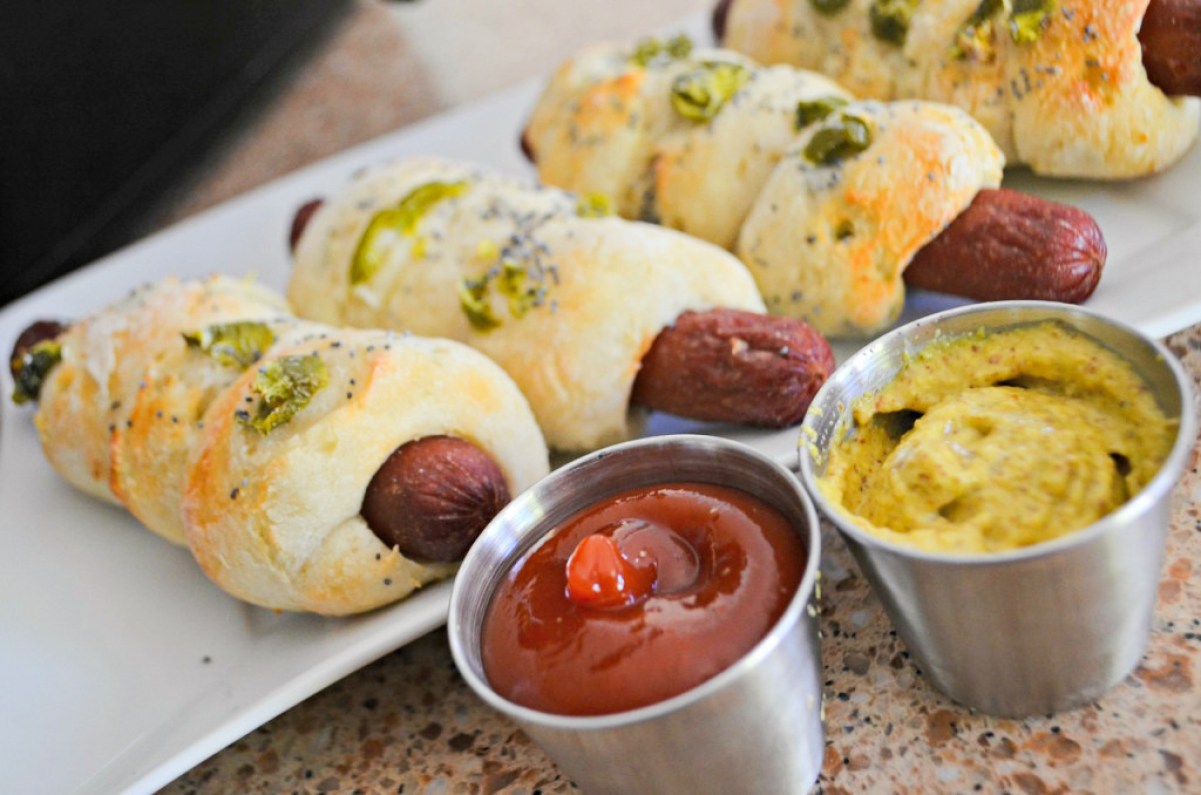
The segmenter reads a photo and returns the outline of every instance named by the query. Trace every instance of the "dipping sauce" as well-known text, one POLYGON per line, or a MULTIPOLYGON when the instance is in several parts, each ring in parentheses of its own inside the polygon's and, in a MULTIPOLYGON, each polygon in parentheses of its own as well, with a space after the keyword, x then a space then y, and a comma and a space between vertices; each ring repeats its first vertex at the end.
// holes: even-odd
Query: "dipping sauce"
POLYGON ((546 712, 570 715, 610 714, 647 705, 675 696, 713 677, 744 655, 770 630, 795 594, 806 565, 806 550, 797 532, 780 512, 742 490, 709 484, 675 483, 634 489, 605 500, 571 517, 522 558, 497 588, 482 626, 482 656, 486 677, 496 692, 513 702, 546 712))
POLYGON ((1153 478, 1171 449, 1176 427, 1159 408, 1148 386, 1127 361, 1090 338, 1054 321, 934 341, 909 360, 891 383, 853 405, 854 432, 829 450, 826 472, 818 484, 828 498, 854 516, 866 530, 891 541, 930 551, 968 553, 1010 550, 1046 541, 1086 527, 1122 505, 1153 478))

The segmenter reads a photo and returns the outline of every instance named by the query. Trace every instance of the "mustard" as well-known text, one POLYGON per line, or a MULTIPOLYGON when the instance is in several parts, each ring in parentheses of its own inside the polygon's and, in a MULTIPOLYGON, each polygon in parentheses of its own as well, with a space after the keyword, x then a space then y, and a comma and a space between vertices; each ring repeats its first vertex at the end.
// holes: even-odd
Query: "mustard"
POLYGON ((1146 384, 1126 361, 1098 343, 1058 323, 1047 322, 995 332, 936 340, 908 361, 891 384, 858 400, 852 408, 854 431, 829 450, 827 469, 819 484, 824 494, 868 531, 893 542, 935 552, 976 553, 1012 550, 1054 539, 1087 526, 1118 508, 1151 481, 1170 451, 1175 423, 1166 418, 1146 384))

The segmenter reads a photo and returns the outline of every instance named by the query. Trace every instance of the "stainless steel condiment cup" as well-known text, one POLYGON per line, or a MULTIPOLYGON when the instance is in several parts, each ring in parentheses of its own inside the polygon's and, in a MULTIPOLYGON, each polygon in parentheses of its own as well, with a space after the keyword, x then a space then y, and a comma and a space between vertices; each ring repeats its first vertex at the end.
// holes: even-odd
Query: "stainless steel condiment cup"
POLYGON ((816 397, 801 429, 800 472, 820 510, 836 525, 928 681, 959 703, 989 714, 1014 717, 1050 713, 1091 703, 1135 668, 1148 640, 1168 522, 1171 493, 1181 474, 1197 432, 1191 383, 1172 353, 1132 328, 1077 307, 1045 302, 1015 301, 967 306, 928 316, 888 333, 859 351, 837 370, 816 397), (1092 338, 1130 362, 1148 383, 1164 414, 1180 423, 1170 454, 1150 483, 1114 512, 1087 527, 1054 540, 1013 551, 987 554, 943 554, 921 551, 886 541, 862 529, 849 514, 829 503, 818 486, 830 446, 853 432, 852 407, 862 395, 877 391, 893 379, 905 361, 938 335, 972 333, 1055 319, 1092 338))
POLYGON ((447 628, 454 660, 466 681, 484 701, 515 721, 585 793, 688 793, 715 792, 802 793, 815 783, 823 755, 820 661, 814 596, 820 551, 819 525, 811 501, 794 474, 746 445, 713 437, 682 435, 646 438, 594 452, 558 470, 516 498, 493 521, 474 544, 455 579, 447 628), (809 557, 799 588, 780 619, 751 651, 717 676, 673 698, 635 710, 599 716, 563 716, 530 709, 503 698, 490 687, 483 668, 480 642, 482 622, 497 584, 534 544, 575 513, 621 491, 673 481, 713 483, 745 491, 783 512, 801 536, 809 557))

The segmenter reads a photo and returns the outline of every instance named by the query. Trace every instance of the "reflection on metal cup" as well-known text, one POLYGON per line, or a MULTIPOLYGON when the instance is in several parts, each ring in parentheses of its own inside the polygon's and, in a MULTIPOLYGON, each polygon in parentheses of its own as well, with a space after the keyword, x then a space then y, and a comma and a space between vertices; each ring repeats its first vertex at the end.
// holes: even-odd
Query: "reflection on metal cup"
POLYGON ((1147 644, 1167 529, 1171 493, 1183 470, 1196 433, 1192 387, 1180 364, 1162 345, 1121 324, 1071 305, 1018 301, 966 306, 920 319, 879 338, 847 361, 819 392, 802 427, 800 475, 821 510, 839 530, 925 676, 940 691, 964 705, 992 715, 1015 717, 1068 710, 1095 700, 1133 670, 1147 644), (827 500, 818 484, 826 465, 826 451, 852 429, 850 414, 858 397, 879 391, 895 377, 904 362, 937 336, 974 333, 1049 320, 1061 321, 1126 359, 1148 384, 1161 410, 1179 425, 1168 457, 1148 484, 1115 511, 1083 528, 1049 541, 1010 551, 974 554, 930 553, 887 541, 863 529, 852 516, 827 500))
POLYGON ((483 700, 515 721, 585 793, 806 792, 817 779, 824 751, 821 717, 821 674, 815 594, 820 549, 819 525, 812 503, 794 474, 745 445, 715 437, 681 435, 645 438, 594 452, 556 471, 508 504, 476 541, 456 577, 447 628, 455 662, 467 682, 483 700), (563 716, 530 709, 499 696, 486 680, 480 639, 481 627, 497 584, 535 543, 571 516, 605 498, 636 487, 679 482, 711 483, 743 490, 781 512, 801 536, 809 558, 798 589, 778 621, 750 651, 718 675, 671 699, 628 711, 596 716, 563 716))

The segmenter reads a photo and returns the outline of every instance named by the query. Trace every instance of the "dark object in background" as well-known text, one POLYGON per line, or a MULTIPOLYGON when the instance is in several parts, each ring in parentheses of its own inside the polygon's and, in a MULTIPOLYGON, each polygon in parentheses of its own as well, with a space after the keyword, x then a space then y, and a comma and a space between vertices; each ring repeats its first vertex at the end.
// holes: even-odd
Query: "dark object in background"
POLYGON ((353 5, 352 0, 243 0, 228 3, 205 0, 123 0, 109 3, 86 0, 18 0, 6 3, 0 31, 0 305, 132 241, 145 229, 166 192, 187 179, 231 132, 247 122, 275 86, 314 49, 353 5))

